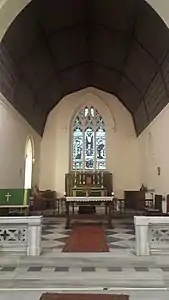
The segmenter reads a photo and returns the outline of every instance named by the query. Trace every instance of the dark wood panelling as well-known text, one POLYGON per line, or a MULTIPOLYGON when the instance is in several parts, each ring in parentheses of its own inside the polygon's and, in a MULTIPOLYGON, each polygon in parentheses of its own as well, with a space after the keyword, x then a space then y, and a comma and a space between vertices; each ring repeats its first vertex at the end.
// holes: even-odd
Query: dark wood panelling
POLYGON ((169 101, 169 77, 168 72, 169 30, 156 12, 143 0, 65 0, 59 1, 47 0, 32 0, 16 18, 7 31, 0 45, 0 66, 1 70, 0 85, 0 90, 4 95, 23 115, 30 124, 42 135, 45 121, 51 109, 61 100, 63 96, 89 86, 93 86, 118 96, 120 100, 132 114, 138 135, 169 101), (161 77, 155 79, 156 73, 161 77))
POLYGON ((152 121, 162 109, 168 102, 168 96, 167 96, 163 80, 160 72, 158 72, 158 73, 154 79, 145 96, 145 104, 147 108, 148 116, 149 114, 150 121, 152 121))

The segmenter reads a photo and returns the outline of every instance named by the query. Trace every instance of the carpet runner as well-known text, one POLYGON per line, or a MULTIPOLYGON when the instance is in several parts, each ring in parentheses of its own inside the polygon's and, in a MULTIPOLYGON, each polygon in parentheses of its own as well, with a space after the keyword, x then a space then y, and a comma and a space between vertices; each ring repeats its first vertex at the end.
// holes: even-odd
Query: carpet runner
POLYGON ((106 241, 106 236, 104 230, 101 225, 84 225, 82 226, 78 226, 74 227, 70 234, 70 235, 62 251, 63 252, 109 252, 109 248, 106 241))
POLYGON ((45 293, 47 294, 43 294, 39 300, 129 300, 129 296, 125 295, 112 295, 94 294, 55 294, 45 293))

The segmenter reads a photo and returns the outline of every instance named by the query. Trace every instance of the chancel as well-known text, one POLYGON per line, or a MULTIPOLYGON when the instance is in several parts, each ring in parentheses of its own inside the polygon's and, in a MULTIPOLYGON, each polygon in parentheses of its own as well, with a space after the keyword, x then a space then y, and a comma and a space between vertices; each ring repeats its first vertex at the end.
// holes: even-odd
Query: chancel
MULTIPOLYGON (((50 278, 55 275, 52 285, 66 284, 77 280, 77 285, 81 286, 85 277, 86 285, 108 287, 112 284, 125 287, 132 287, 128 278, 135 280, 135 287, 147 285, 146 279, 151 277, 156 268, 141 278, 138 270, 141 258, 144 270, 156 260, 157 255, 169 255, 168 237, 169 233, 169 190, 168 183, 169 165, 168 161, 169 145, 169 3, 165 1, 139 0, 79 0, 48 1, 44 0, 18 1, 0 0, 0 238, 1 267, 8 261, 8 268, 23 262, 24 267, 30 262, 30 272, 34 268, 39 275, 31 277, 41 279, 40 270, 48 266, 49 259, 54 271, 50 278), (119 257, 124 257, 124 269, 130 265, 136 269, 127 276, 129 270, 122 272, 123 262, 119 257), (77 266, 80 270, 68 278, 66 271, 77 266), (61 271, 64 272, 64 284, 62 280, 61 271), (94 281, 87 278, 96 276, 94 281)), ((151 279, 151 286, 164 286, 162 270, 151 279)), ((22 275, 29 279, 29 274, 24 271, 22 275)))

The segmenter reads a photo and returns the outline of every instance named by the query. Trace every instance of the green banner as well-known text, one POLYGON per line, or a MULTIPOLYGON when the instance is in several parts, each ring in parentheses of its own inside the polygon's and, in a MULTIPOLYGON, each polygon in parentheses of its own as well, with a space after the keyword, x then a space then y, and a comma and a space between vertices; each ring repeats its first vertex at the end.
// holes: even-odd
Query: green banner
POLYGON ((7 206, 5 205, 14 206, 24 206, 29 205, 30 189, 29 190, 21 189, 14 189, 8 188, 10 189, 0 189, 0 206, 7 206))

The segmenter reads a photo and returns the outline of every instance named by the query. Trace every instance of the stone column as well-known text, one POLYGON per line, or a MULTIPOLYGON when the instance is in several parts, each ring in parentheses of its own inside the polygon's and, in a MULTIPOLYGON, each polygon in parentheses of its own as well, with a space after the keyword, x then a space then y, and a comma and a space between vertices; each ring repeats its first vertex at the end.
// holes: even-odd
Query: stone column
POLYGON ((139 256, 149 256, 150 254, 149 242, 148 231, 149 218, 148 217, 140 216, 135 216, 134 218, 135 228, 136 242, 135 240, 136 250, 136 255, 139 256))
POLYGON ((29 222, 28 235, 27 255, 30 256, 39 256, 41 253, 41 240, 42 222, 42 216, 31 216, 33 217, 28 217, 30 218, 29 222))
POLYGON ((163 198, 162 203, 162 211, 165 215, 167 212, 167 198, 165 198, 167 197, 163 198))

